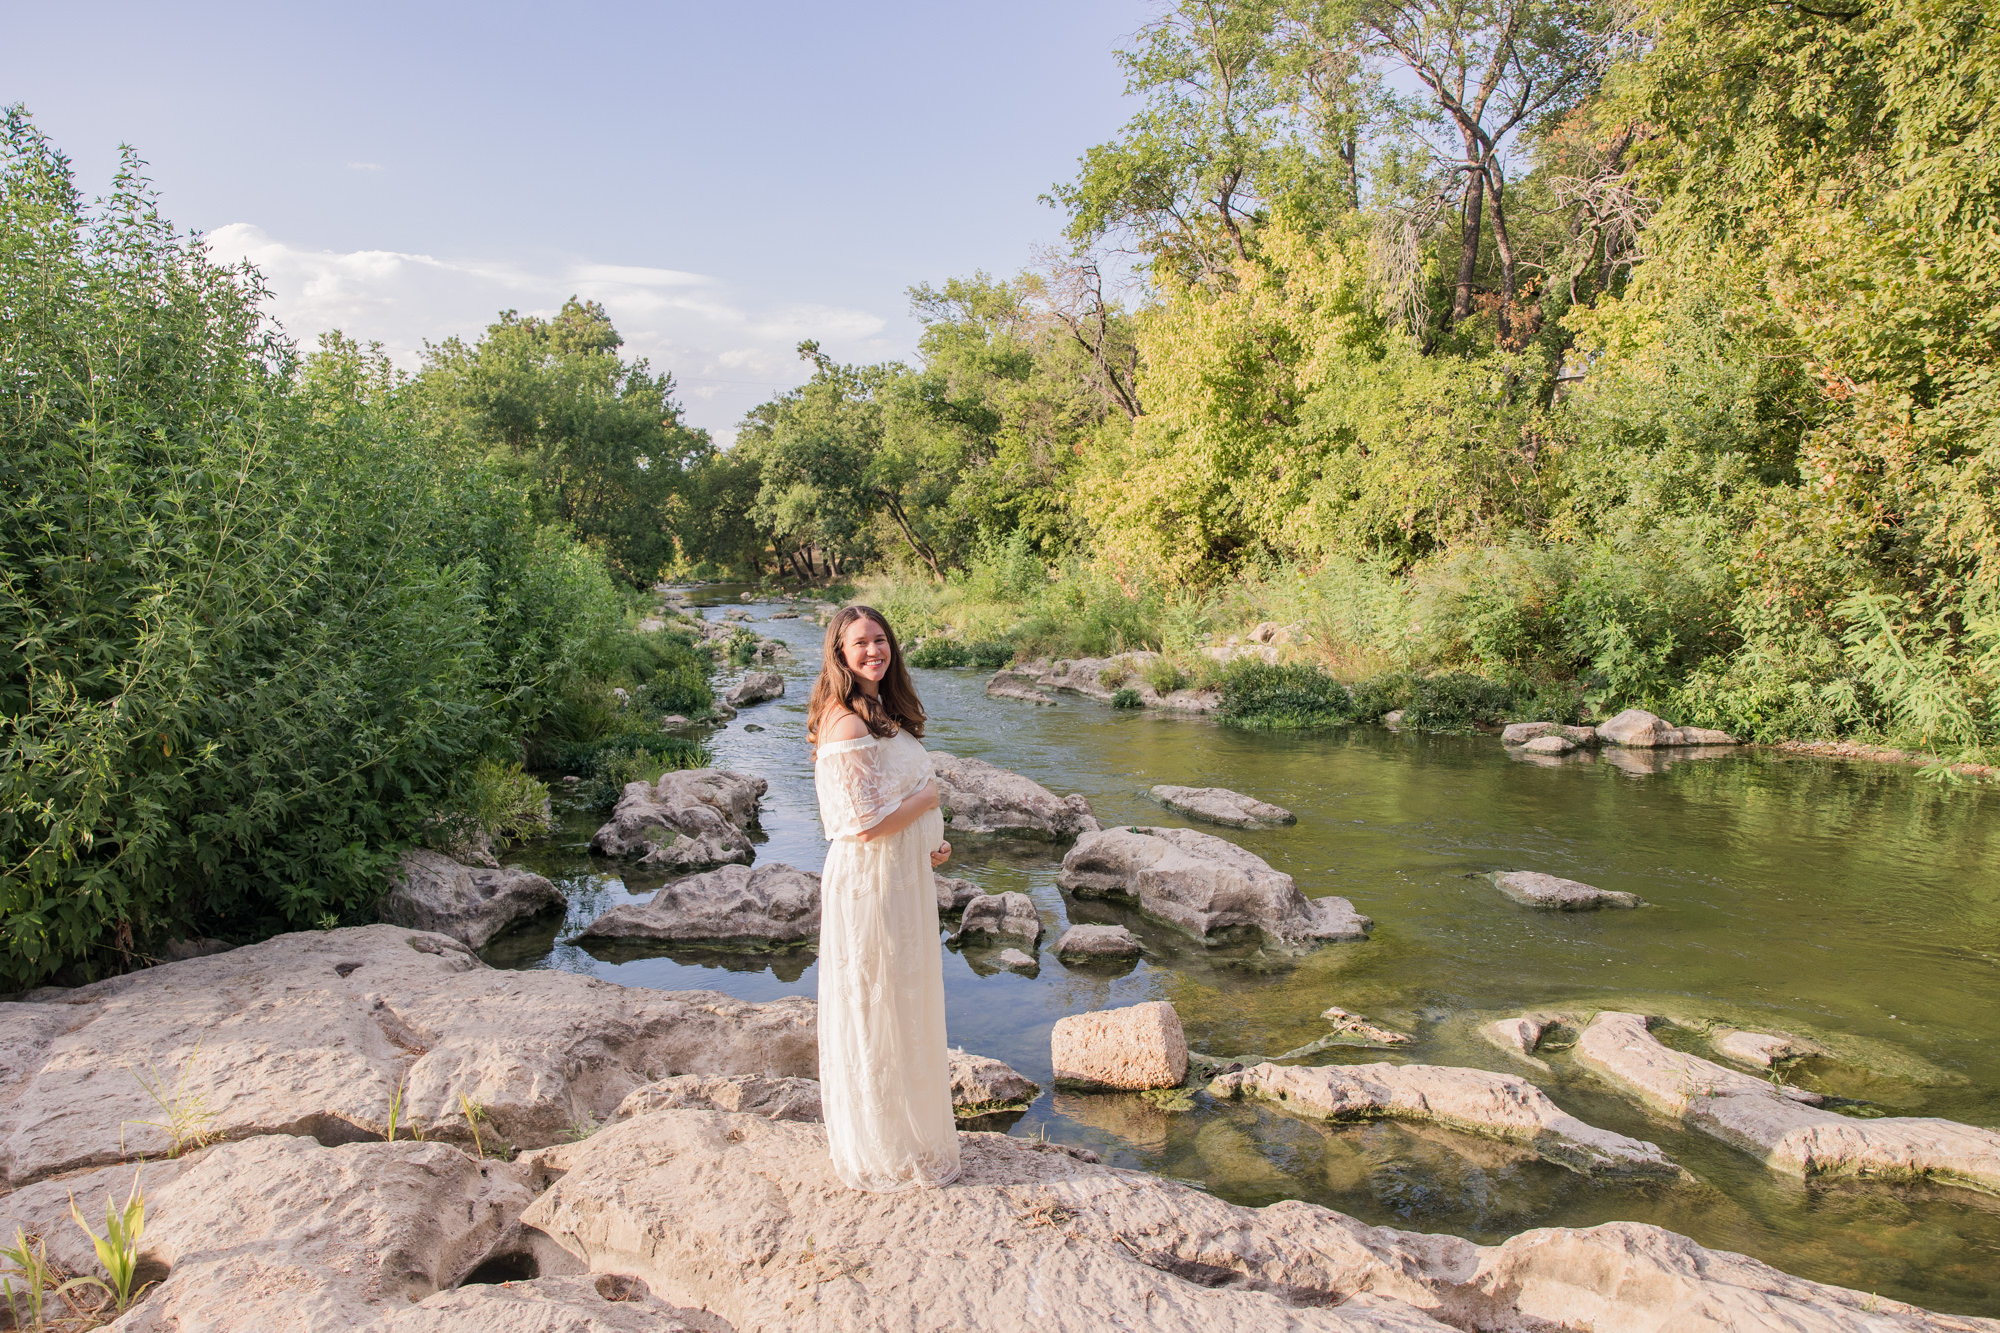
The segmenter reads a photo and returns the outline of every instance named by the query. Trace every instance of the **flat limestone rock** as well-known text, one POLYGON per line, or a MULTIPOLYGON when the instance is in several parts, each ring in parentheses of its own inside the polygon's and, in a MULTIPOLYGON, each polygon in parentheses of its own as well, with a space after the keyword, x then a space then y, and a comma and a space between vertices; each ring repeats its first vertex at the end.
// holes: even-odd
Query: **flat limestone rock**
POLYGON ((790 1077, 776 1078, 758 1074, 718 1076, 688 1074, 658 1080, 633 1090, 619 1105, 612 1119, 620 1121, 659 1110, 698 1109, 756 1114, 772 1119, 816 1122, 822 1119, 820 1083, 815 1079, 790 1077))
POLYGON ((1025 1109, 1041 1092, 1040 1086, 997 1059, 968 1053, 955 1047, 949 1053, 952 1098, 955 1112, 961 1116, 992 1113, 1007 1110, 1025 1109))
POLYGON ((982 894, 969 900, 962 909, 960 927, 952 938, 959 940, 982 935, 1008 936, 1026 939, 1032 944, 1040 939, 1042 924, 1032 899, 1018 892, 1007 892, 996 895, 982 894))
POLYGON ((1053 950, 1059 958, 1108 958, 1123 959, 1139 956, 1142 951, 1141 941, 1126 927, 1115 925, 1071 925, 1057 941, 1053 950))
POLYGON ((1157 785, 1150 789, 1151 797, 1167 808, 1188 816, 1231 827, 1242 828, 1258 828, 1296 823, 1296 817, 1290 810, 1224 788, 1157 785))
POLYGON ((1292 1114, 1330 1121, 1390 1119, 1424 1122, 1524 1144, 1545 1160, 1586 1175, 1680 1178, 1684 1173, 1653 1145, 1586 1124, 1565 1112, 1532 1083, 1516 1076, 1469 1068, 1379 1063, 1314 1067, 1286 1066, 1267 1063, 1217 1077, 1208 1087, 1213 1096, 1235 1098, 1254 1096, 1277 1102, 1292 1114))
POLYGON ((951 813, 946 825, 952 833, 1000 834, 1054 841, 1067 841, 1100 828, 1085 797, 1075 794, 1061 798, 1027 778, 978 759, 960 758, 938 750, 930 754, 943 806, 951 813))
POLYGON ((1577 744, 1565 737, 1557 735, 1547 735, 1527 741, 1520 748, 1529 753, 1551 755, 1563 755, 1575 752, 1579 748, 1577 744))
POLYGON ((941 916, 962 911, 966 904, 986 893, 978 884, 968 880, 938 875, 933 873, 937 897, 937 907, 941 916))
POLYGON ((1188 1049, 1178 1014, 1168 1001, 1151 1001, 1122 1008, 1067 1016, 1056 1021, 1050 1038, 1056 1082, 1077 1087, 1132 1090, 1178 1086, 1187 1077, 1188 1049))
POLYGON ((206 1110, 205 1131, 221 1139, 304 1133, 331 1143, 381 1137, 400 1086, 400 1125, 420 1129, 425 1139, 471 1143, 459 1096, 485 1108, 484 1140, 522 1148, 561 1141, 580 1120, 606 1120, 629 1091, 653 1079, 688 1072, 817 1076, 816 1005, 799 996, 754 1005, 707 991, 669 992, 624 986, 557 970, 512 971, 488 968, 457 939, 385 925, 289 934, 217 955, 162 965, 72 990, 44 990, 38 1000, 8 1002, 0 1029, 0 1183, 18 1185, 64 1171, 166 1152, 171 1143, 140 1078, 158 1078, 206 1110))
POLYGON ((768 786, 763 779, 724 770, 704 769, 667 772, 655 783, 627 783, 609 821, 593 835, 591 850, 603 855, 676 870, 697 870, 728 863, 750 864, 755 854, 746 830, 757 820, 760 801, 768 786))
POLYGON ((1499 871, 1485 876, 1506 896, 1527 906, 1562 911, 1588 910, 1605 907, 1635 908, 1645 905, 1640 896, 1628 892, 1602 890, 1580 882, 1532 871, 1499 871))
POLYGON ((1038 968, 1038 963, 1035 957, 1018 949, 1010 948, 1001 951, 998 957, 999 964, 1006 969, 1016 971, 1031 971, 1038 968))
POLYGON ((1493 1045, 1534 1067, 1548 1072, 1548 1063, 1536 1056, 1535 1052, 1542 1038, 1554 1021, 1541 1016, 1524 1014, 1487 1023, 1478 1028, 1479 1035, 1493 1045))
POLYGON ((516 920, 566 905, 568 899, 545 878, 517 865, 492 869, 468 867, 436 851, 418 849, 403 854, 390 889, 378 903, 378 915, 394 924, 449 935, 477 950, 516 920))
POLYGON ((436 1294, 414 1306, 365 1325, 359 1333, 734 1333, 725 1321, 703 1312, 671 1306, 657 1299, 642 1280, 614 1273, 473 1284, 436 1294))
POLYGON ((1055 706, 1059 701, 1037 687, 1032 677, 1002 667, 987 680, 985 691, 988 697, 1006 699, 1046 706, 1055 706))
POLYGON ((1600 740, 1596 727, 1573 726, 1551 722, 1522 722, 1506 725, 1501 734, 1503 744, 1510 746, 1525 746, 1530 742, 1541 738, 1555 737, 1568 741, 1572 747, 1596 745, 1600 740))
POLYGON ((1057 884, 1079 896, 1134 899, 1145 912, 1200 938, 1227 927, 1254 926, 1282 942, 1315 943, 1364 938, 1373 924, 1342 897, 1307 900, 1290 876, 1277 871, 1260 858, 1220 838, 1194 830, 1157 827, 1116 827, 1082 837, 1065 857, 1057 884))
POLYGON ((1331 1006, 1322 1013, 1321 1017, 1330 1024, 1337 1034, 1353 1037, 1368 1045, 1394 1047, 1411 1044, 1412 1039, 1409 1035, 1384 1028, 1370 1022, 1365 1017, 1338 1006, 1331 1006))
POLYGON ((1855 1119, 1820 1108, 1820 1095, 1768 1081, 1665 1046, 1652 1035, 1645 1016, 1608 1011, 1595 1016, 1584 1029, 1575 1048, 1576 1058, 1664 1114, 1759 1157, 1772 1167, 1796 1175, 1847 1175, 1900 1180, 1935 1179, 2000 1193, 2000 1131, 1934 1118, 1898 1117, 1855 1119))
POLYGON ((739 709, 782 696, 785 689, 785 681, 780 673, 769 671, 751 671, 745 673, 740 682, 725 693, 724 698, 727 703, 739 709))
POLYGON ((821 1127, 709 1112, 675 1110, 611 1127, 569 1150, 569 1170, 523 1216, 597 1271, 636 1275, 670 1305, 701 1308, 745 1333, 960 1330, 964 1333, 1215 1333, 1430 1333, 1571 1328, 1636 1333, 1963 1333, 1994 1327, 1792 1277, 1745 1256, 1709 1250, 1673 1233, 1636 1223, 1531 1230, 1498 1246, 1377 1227, 1302 1201, 1248 1209, 1163 1178, 1084 1161, 1057 1146, 992 1134, 961 1133, 963 1173, 953 1187, 878 1196, 844 1189, 833 1176, 821 1127))
POLYGON ((521 1242, 514 1224, 533 1196, 522 1174, 504 1162, 480 1161, 448 1144, 399 1141, 325 1147, 307 1138, 274 1135, 209 1148, 169 1182, 148 1190, 141 1261, 168 1276, 116 1324, 121 1333, 186 1333, 190 1330, 286 1330, 290 1333, 345 1333, 454 1286, 500 1246, 521 1242))
POLYGON ((820 877, 780 862, 754 867, 731 865, 668 883, 645 904, 624 904, 610 909, 585 926, 576 939, 789 944, 816 938, 820 923, 820 877))
POLYGON ((1133 689, 1142 708, 1201 715, 1214 713, 1220 706, 1220 691, 1213 688, 1181 688, 1161 695, 1144 676, 1145 669, 1159 658, 1159 654, 1145 650, 1103 658, 1085 658, 1056 661, 1033 661, 1016 664, 1008 674, 1039 689, 1073 693, 1108 703, 1119 688, 1133 689))

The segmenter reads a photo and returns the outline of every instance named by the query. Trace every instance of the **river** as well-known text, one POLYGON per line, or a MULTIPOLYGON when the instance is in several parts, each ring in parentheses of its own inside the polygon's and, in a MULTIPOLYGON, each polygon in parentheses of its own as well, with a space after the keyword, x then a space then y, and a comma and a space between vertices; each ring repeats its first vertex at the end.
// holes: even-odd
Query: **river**
MULTIPOLYGON (((1311 1062, 1405 1060, 1525 1073, 1583 1120, 1655 1142, 1696 1176, 1694 1185, 1588 1180, 1492 1140, 1395 1122, 1333 1127, 1197 1094, 1185 1110, 1142 1095, 1044 1093, 1027 1113, 979 1126, 1087 1145, 1115 1164, 1163 1173, 1244 1205, 1303 1198, 1375 1223, 1494 1241, 1534 1226, 1649 1221, 1805 1276, 1957 1313, 2000 1315, 2000 1199, 1955 1187, 1799 1180, 1651 1115, 1557 1054, 1547 1075, 1524 1067, 1473 1035, 1478 1022, 1531 1008, 1624 1009, 1820 1036, 1857 1058, 1808 1062, 1794 1081, 1903 1114, 2000 1124, 2000 792, 1934 785, 1906 769, 1741 751, 1637 775, 1601 761, 1541 766, 1510 757, 1495 738, 1393 733, 1375 726, 1276 736, 1066 696, 1055 709, 986 698, 983 671, 916 671, 933 749, 982 758, 1089 800, 1101 822, 1193 826, 1228 837, 1295 877, 1307 895, 1342 894, 1376 922, 1372 938, 1288 957, 1247 942, 1209 949, 1127 910, 1078 903, 1077 919, 1126 923, 1146 942, 1146 957, 1125 974, 1067 969, 1047 951, 1072 916, 1054 880, 1063 848, 959 838, 949 873, 1033 897, 1046 927, 1036 976, 1000 970, 995 946, 944 954, 950 1041, 1049 1083, 1049 1028, 1062 1015, 1160 998, 1176 1005, 1193 1048, 1220 1056, 1284 1052, 1327 1034, 1319 1013, 1333 1003, 1417 1036, 1405 1055, 1335 1047, 1311 1062), (1203 826, 1160 809, 1144 793, 1156 783, 1226 786, 1293 809, 1297 826, 1251 833, 1203 826), (1546 914, 1515 905, 1473 874, 1529 868, 1643 896, 1641 910, 1546 914)), ((567 939, 607 907, 648 897, 660 884, 588 855, 589 819, 507 856, 542 871, 570 893, 568 916, 525 924, 487 948, 496 966, 559 968, 660 989, 710 988, 752 1001, 816 991, 811 953, 592 955, 567 939)), ((744 603, 720 585, 696 590, 696 603, 748 607, 760 632, 791 645, 787 692, 714 733, 716 764, 768 780, 758 858, 818 870, 823 860, 803 725, 822 630, 809 620, 769 620, 784 603, 744 603)))

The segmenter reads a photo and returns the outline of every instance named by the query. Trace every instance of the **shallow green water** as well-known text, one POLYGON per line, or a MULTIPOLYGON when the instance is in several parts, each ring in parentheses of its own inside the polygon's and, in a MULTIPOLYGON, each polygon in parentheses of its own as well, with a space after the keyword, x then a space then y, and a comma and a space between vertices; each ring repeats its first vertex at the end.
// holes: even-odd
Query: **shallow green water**
MULTIPOLYGON (((951 873, 1032 896, 1045 918, 1044 951, 1069 920, 1123 921, 1147 943, 1146 957, 1127 972, 1068 970, 1045 951, 1034 978, 996 970, 991 950, 945 953, 950 1040, 1048 1082, 1050 1025, 1068 1013, 1162 997, 1176 1004, 1193 1047, 1218 1055, 1277 1054, 1326 1034, 1320 1011, 1334 1003, 1418 1036, 1404 1059, 1526 1073, 1581 1119, 1656 1142, 1698 1178, 1677 1186, 1592 1182, 1486 1139, 1412 1125, 1327 1126, 1197 1094, 1190 1110, 1168 1111, 1139 1096, 1046 1094, 1024 1115, 986 1126, 1090 1145, 1114 1163, 1161 1172, 1247 1205, 1301 1197, 1383 1224, 1493 1241, 1529 1227, 1627 1219, 1659 1224, 1800 1274, 1960 1313, 2000 1314, 2000 1199, 1956 1188, 1799 1182, 1714 1141, 1674 1129, 1555 1055, 1549 1076, 1519 1066, 1472 1034, 1480 1021, 1528 1008, 1629 1009, 1817 1034, 1855 1057, 1805 1070, 1799 1080, 1900 1113, 2000 1124, 2000 792, 1937 788, 1898 768, 1748 754, 1681 762, 1641 775, 1600 762, 1541 765, 1510 758, 1493 738, 1398 735, 1370 726, 1296 737, 1234 732, 1205 721, 1117 710, 1068 696, 1054 709, 985 698, 981 671, 918 671, 934 748, 984 758, 1090 800, 1103 823, 1193 824, 1156 807, 1143 793, 1157 782, 1229 786, 1295 810, 1296 827, 1256 832, 1217 830, 1294 876, 1308 895, 1344 894, 1377 923, 1371 939, 1289 958, 1247 945, 1209 950, 1139 916, 1101 903, 1067 904, 1054 883, 1061 847, 960 840, 951 873), (1548 914, 1517 907, 1471 874, 1501 868, 1536 869, 1642 895, 1650 906, 1635 912, 1548 914)), ((564 834, 518 854, 570 891, 569 914, 518 928, 486 951, 497 965, 561 968, 659 988, 714 988, 749 1000, 815 991, 811 954, 594 956, 564 941, 587 919, 660 886, 586 853, 593 821, 575 820, 564 834)), ((759 630, 795 645, 786 697, 748 710, 713 739, 718 764, 768 779, 760 858, 817 870, 822 862, 802 716, 821 631, 808 621, 766 621, 777 605, 754 605, 759 630)), ((1390 1057, 1342 1048, 1310 1059, 1361 1062, 1390 1057)))

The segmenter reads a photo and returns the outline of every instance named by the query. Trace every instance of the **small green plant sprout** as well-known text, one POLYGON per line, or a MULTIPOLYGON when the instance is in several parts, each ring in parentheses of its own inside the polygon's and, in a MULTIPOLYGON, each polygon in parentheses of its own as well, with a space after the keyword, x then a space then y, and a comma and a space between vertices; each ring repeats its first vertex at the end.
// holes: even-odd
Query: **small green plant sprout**
POLYGON ((479 1128, 479 1123, 487 1118, 487 1109, 481 1104, 473 1101, 461 1092, 458 1097, 462 1112, 474 1141, 475 1156, 483 1159, 485 1155, 479 1128))
POLYGON ((125 1121, 121 1125, 121 1154, 124 1150, 123 1129, 127 1124, 161 1130, 170 1140, 166 1156, 177 1159, 186 1149, 204 1147, 213 1140, 216 1115, 209 1107, 204 1093, 189 1090, 188 1083, 201 1049, 198 1042, 181 1066, 172 1086, 151 1062, 131 1070, 136 1081, 161 1112, 161 1119, 125 1121))
MULTIPOLYGON (((398 1081, 391 1095, 388 1109, 385 1141, 394 1143, 404 1109, 407 1078, 406 1072, 398 1081)), ((412 1126, 412 1138, 420 1138, 412 1126)))
POLYGON ((13 1246, 0 1246, 0 1258, 11 1266, 0 1274, 0 1291, 4 1291, 14 1328, 22 1333, 44 1333, 48 1326, 44 1312, 46 1300, 52 1290, 57 1296, 92 1282, 87 1278, 58 1283, 58 1273, 46 1258, 46 1243, 39 1238, 30 1242, 24 1230, 17 1226, 13 1246), (22 1289, 17 1297, 15 1278, 21 1279, 22 1289))
POLYGON ((138 1262, 138 1247, 144 1231, 145 1202, 140 1176, 143 1168, 136 1175, 123 1207, 107 1194, 104 1235, 93 1231, 78 1208, 74 1196, 70 1196, 70 1211, 75 1222, 91 1239, 97 1256, 109 1279, 109 1283, 95 1278, 79 1278, 77 1282, 100 1287, 111 1299, 116 1313, 122 1314, 145 1288, 133 1288, 138 1262))
POLYGON ((324 932, 329 932, 339 927, 340 922, 338 916, 331 912, 321 913, 315 923, 318 929, 324 932))

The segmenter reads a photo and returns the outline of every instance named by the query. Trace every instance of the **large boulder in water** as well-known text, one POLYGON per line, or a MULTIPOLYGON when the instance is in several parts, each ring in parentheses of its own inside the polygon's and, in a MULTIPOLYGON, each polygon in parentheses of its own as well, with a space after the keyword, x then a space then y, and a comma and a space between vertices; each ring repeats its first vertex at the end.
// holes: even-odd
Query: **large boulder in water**
POLYGON ((1100 829, 1087 800, 1077 793, 1060 798, 1030 779, 978 759, 957 757, 939 750, 930 753, 943 807, 948 811, 947 828, 956 833, 1000 834, 1064 842, 1100 829))
POLYGON ((981 894, 963 904, 960 928, 952 938, 959 940, 982 935, 1008 936, 1027 939, 1031 944, 1039 939, 1042 929, 1041 921, 1032 899, 1018 892, 1007 892, 995 895, 981 894))
POLYGON ((1178 1086, 1187 1076, 1188 1050, 1179 1014, 1167 1001, 1150 1001, 1122 1008, 1071 1015, 1058 1019, 1051 1032, 1052 1061, 1057 1083, 1095 1089, 1138 1090, 1178 1086))
POLYGON ((668 883, 645 904, 623 904, 610 909, 585 926, 576 939, 775 944, 799 943, 818 936, 821 910, 820 877, 780 862, 755 867, 731 865, 668 883))
POLYGON ((728 690, 724 697, 726 703, 737 708, 746 707, 782 696, 785 688, 784 678, 779 673, 770 671, 750 671, 745 673, 739 683, 728 690))
POLYGON ((746 830, 756 820, 766 781, 749 775, 725 770, 703 769, 668 772, 654 783, 627 783, 610 819, 596 831, 590 847, 599 854, 672 870, 696 870, 728 863, 749 864, 755 855, 746 830))
POLYGON ((517 865, 492 869, 465 866, 438 852, 420 849, 403 854, 390 889, 377 904, 378 915, 393 924, 449 935, 476 949, 481 947, 515 920, 566 905, 567 898, 545 878, 517 865))
POLYGON ((1733 745, 1738 743, 1734 736, 1718 730, 1676 727, 1646 710, 1632 708, 1595 727, 1597 738, 1614 745, 1638 749, 1692 746, 1733 745))
POLYGON ((1303 943, 1363 939, 1373 924, 1342 897, 1307 900, 1290 876, 1277 871, 1260 858, 1220 838, 1193 830, 1158 827, 1118 827, 1083 836, 1065 857, 1057 884, 1081 897, 1134 899, 1143 910, 1200 938, 1227 927, 1254 926, 1280 941, 1303 943))
POLYGON ((1578 881, 1532 871, 1499 871, 1485 875, 1505 896, 1524 905, 1558 911, 1581 911, 1607 907, 1620 908, 1635 908, 1645 905, 1639 895, 1623 891, 1603 890, 1578 881))

